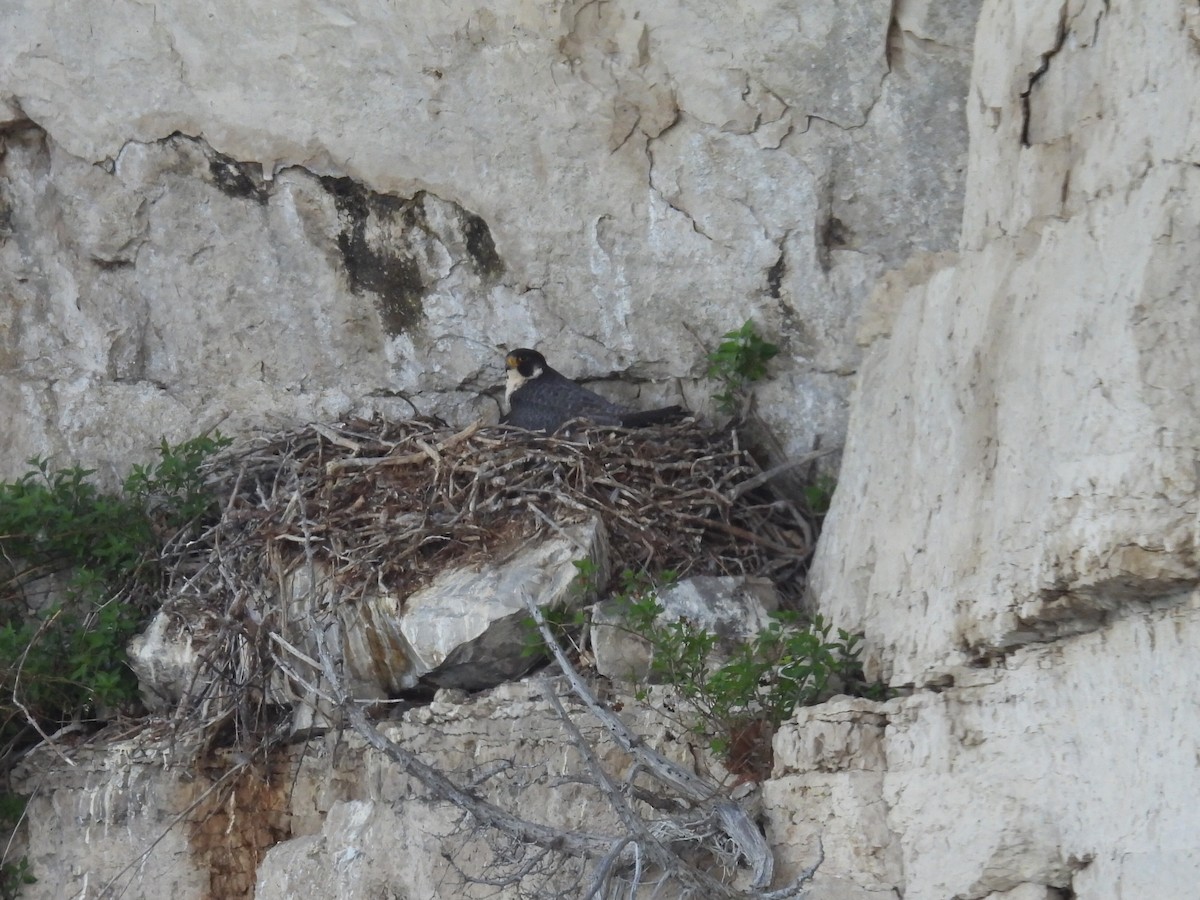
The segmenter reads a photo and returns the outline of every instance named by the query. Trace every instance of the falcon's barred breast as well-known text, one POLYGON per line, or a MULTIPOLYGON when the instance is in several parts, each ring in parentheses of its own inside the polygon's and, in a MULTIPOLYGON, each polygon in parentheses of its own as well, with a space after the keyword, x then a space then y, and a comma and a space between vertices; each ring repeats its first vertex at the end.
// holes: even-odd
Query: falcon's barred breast
POLYGON ((676 421, 689 414, 680 406, 641 411, 614 403, 579 385, 549 366, 542 354, 534 350, 523 348, 511 351, 506 358, 507 381, 505 398, 510 411, 499 421, 530 430, 553 432, 570 419, 581 418, 600 425, 636 427, 676 421))

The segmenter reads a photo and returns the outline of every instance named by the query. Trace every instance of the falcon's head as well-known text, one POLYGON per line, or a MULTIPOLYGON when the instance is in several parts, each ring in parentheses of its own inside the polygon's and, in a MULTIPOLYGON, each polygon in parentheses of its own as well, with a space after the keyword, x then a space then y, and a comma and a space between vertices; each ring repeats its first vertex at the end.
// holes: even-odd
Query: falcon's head
POLYGON ((531 349, 522 348, 511 351, 507 356, 505 361, 506 369, 506 384, 505 399, 506 403, 510 403, 512 394, 530 380, 538 377, 548 368, 545 358, 541 353, 531 349))

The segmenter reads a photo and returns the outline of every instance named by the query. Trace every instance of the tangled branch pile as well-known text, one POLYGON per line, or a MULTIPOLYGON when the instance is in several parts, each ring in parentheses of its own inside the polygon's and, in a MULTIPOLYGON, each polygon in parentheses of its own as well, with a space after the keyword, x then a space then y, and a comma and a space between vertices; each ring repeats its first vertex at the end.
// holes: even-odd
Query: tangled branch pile
MULTIPOLYGON (((343 721, 438 800, 454 805, 494 854, 477 873, 459 872, 466 883, 524 892, 528 880, 542 896, 630 896, 671 884, 682 886, 679 896, 783 898, 810 879, 820 860, 785 887, 772 892, 773 857, 758 824, 713 781, 657 753, 588 691, 529 594, 523 596, 562 672, 560 681, 543 675, 540 686, 580 764, 579 780, 563 779, 555 755, 553 786, 566 786, 573 801, 594 796, 602 814, 576 832, 525 818, 507 801, 517 780, 488 792, 474 773, 461 784, 385 734, 357 688, 340 615, 370 609, 379 596, 406 598, 453 566, 499 562, 572 522, 601 519, 614 579, 626 568, 658 573, 765 576, 796 592, 813 545, 813 523, 769 486, 775 472, 763 472, 732 430, 714 431, 692 422, 639 430, 579 427, 568 436, 549 436, 496 426, 452 430, 431 419, 398 422, 358 420, 335 426, 313 425, 249 441, 209 459, 221 441, 180 445, 197 451, 186 456, 164 444, 163 464, 146 475, 137 502, 149 508, 148 534, 173 537, 138 556, 138 572, 104 608, 161 610, 143 636, 153 677, 145 678, 175 710, 170 760, 227 770, 169 828, 194 813, 196 843, 231 883, 249 884, 262 851, 286 832, 282 825, 264 823, 223 843, 241 812, 233 802, 280 758, 270 752, 300 724, 282 712, 290 699, 303 698, 293 709, 335 713, 322 721, 343 721), (586 710, 632 765, 618 777, 573 719, 586 710), (182 458, 187 514, 172 516, 172 467, 182 458), (730 886, 739 877, 749 893, 730 886), (231 744, 229 753, 204 753, 231 744)), ((549 764, 523 762, 519 770, 530 785, 549 764)), ((110 880, 103 893, 140 865, 155 843, 110 880)), ((165 738, 162 719, 139 722, 138 731, 165 738)), ((267 780, 246 795, 266 803, 267 780)), ((363 628, 373 642, 384 628, 363 628)))
POLYGON ((257 733, 265 722, 265 679, 276 657, 269 635, 280 633, 279 574, 316 560, 331 574, 335 604, 380 587, 404 597, 450 566, 503 558, 543 532, 596 515, 606 526, 613 569, 675 570, 680 574, 767 575, 783 585, 796 582, 811 553, 812 527, 792 504, 771 494, 765 476, 732 430, 714 432, 694 423, 635 430, 588 428, 565 438, 477 424, 457 433, 427 418, 398 422, 358 420, 336 426, 313 425, 254 441, 217 459, 209 483, 220 504, 220 517, 206 530, 169 547, 167 591, 175 608, 186 608, 190 630, 207 621, 208 664, 218 675, 185 704, 191 724, 209 733, 234 718, 240 730, 257 733))

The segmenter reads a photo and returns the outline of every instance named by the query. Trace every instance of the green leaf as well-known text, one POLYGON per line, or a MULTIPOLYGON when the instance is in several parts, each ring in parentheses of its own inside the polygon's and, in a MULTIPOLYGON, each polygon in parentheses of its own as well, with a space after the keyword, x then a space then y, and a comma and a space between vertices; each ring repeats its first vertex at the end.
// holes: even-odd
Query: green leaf
MULTIPOLYGON (((672 683, 691 708, 693 733, 719 752, 733 745, 733 737, 749 721, 762 721, 774 728, 789 717, 797 706, 824 701, 834 677, 862 680, 857 660, 859 637, 839 629, 830 641, 831 625, 818 615, 806 624, 796 612, 777 613, 759 634, 730 648, 726 661, 717 667, 711 664, 718 643, 717 636, 683 620, 664 623, 659 620, 662 611, 645 576, 626 571, 622 577, 628 591, 622 595, 626 626, 650 643, 652 650, 651 677, 672 683)), ((863 685, 860 692, 870 697, 878 694, 878 686, 863 685)), ((643 701, 649 692, 640 687, 636 696, 643 701)), ((853 691, 854 683, 839 686, 853 691)))
POLYGON ((722 343, 707 355, 708 364, 705 377, 718 381, 722 388, 713 396, 722 411, 731 412, 736 408, 748 385, 765 377, 767 373, 767 363, 779 353, 779 347, 760 338, 752 320, 747 320, 739 329, 727 332, 722 343))
POLYGON ((172 446, 163 439, 156 466, 132 466, 118 494, 102 491, 93 480, 94 471, 77 465, 55 469, 47 458, 31 457, 27 473, 0 486, 0 558, 17 563, 17 569, 0 588, 0 719, 0 738, 17 740, 25 724, 25 713, 16 702, 51 729, 99 703, 113 707, 136 701, 137 684, 126 664, 125 645, 150 611, 111 601, 136 579, 155 577, 151 561, 159 557, 161 536, 216 509, 203 479, 208 458, 230 442, 216 433, 172 446), (31 581, 52 574, 64 574, 67 587, 59 603, 33 616, 26 610, 25 593, 31 581))

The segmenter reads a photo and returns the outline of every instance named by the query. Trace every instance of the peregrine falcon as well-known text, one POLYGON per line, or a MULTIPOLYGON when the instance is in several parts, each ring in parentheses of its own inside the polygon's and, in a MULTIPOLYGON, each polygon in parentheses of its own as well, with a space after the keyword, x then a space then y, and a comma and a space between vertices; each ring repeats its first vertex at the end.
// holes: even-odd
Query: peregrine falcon
POLYGON ((597 424, 637 427, 676 421, 689 414, 681 406, 674 406, 645 411, 640 411, 608 401, 599 395, 577 384, 549 366, 541 353, 530 349, 515 349, 506 356, 507 379, 505 397, 509 412, 501 418, 501 424, 513 425, 530 430, 553 432, 570 419, 581 418, 597 424))

